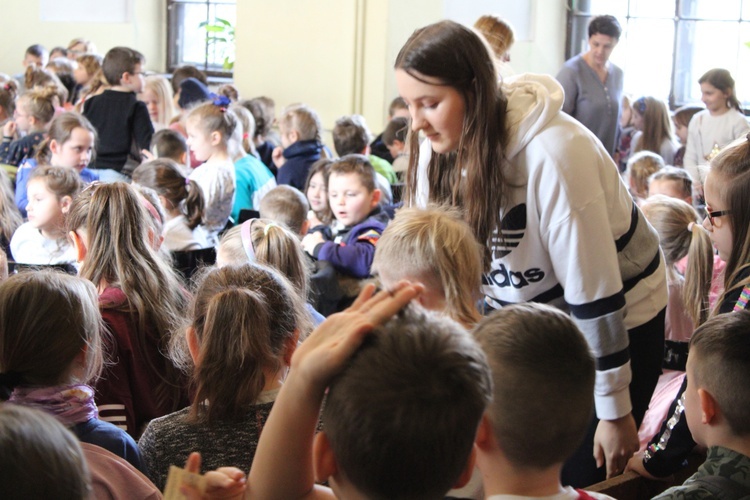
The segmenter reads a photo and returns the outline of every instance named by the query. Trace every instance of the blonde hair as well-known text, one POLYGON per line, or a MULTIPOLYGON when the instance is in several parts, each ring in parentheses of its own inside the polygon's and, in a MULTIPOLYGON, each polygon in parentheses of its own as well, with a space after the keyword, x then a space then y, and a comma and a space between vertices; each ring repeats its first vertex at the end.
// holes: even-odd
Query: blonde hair
POLYGON ((641 138, 634 152, 645 151, 650 151, 659 155, 662 143, 665 139, 674 142, 673 125, 666 103, 662 100, 648 96, 637 99, 631 106, 632 111, 642 116, 643 120, 643 128, 641 138))
POLYGON ((198 127, 207 134, 214 132, 220 132, 222 139, 222 143, 226 148, 235 131, 238 124, 238 120, 236 114, 230 109, 224 106, 217 105, 210 101, 198 105, 189 112, 187 119, 194 120, 198 127))
POLYGON ((290 185, 279 185, 270 190, 262 199, 259 207, 260 217, 282 223, 296 234, 301 234, 303 225, 307 219, 309 208, 308 200, 302 192, 290 185))
MULTIPOLYGON (((198 363, 191 376, 196 390, 189 418, 194 422, 212 423, 221 419, 238 420, 246 416, 249 406, 254 404, 267 382, 263 371, 275 373, 289 363, 290 355, 295 346, 296 331, 306 326, 304 301, 281 274, 265 266, 248 263, 244 265, 210 269, 198 278, 189 314, 191 326, 199 343, 198 363)), ((172 350, 177 359, 186 360, 185 350, 172 350)))
POLYGON ((36 120, 43 128, 52 121, 55 113, 55 105, 53 99, 59 97, 58 90, 54 87, 46 86, 48 87, 36 87, 24 93, 18 100, 16 107, 20 107, 36 120))
POLYGON ((230 264, 241 264, 251 262, 257 262, 275 268, 291 281, 303 297, 307 297, 310 271, 308 267, 308 261, 304 253, 299 237, 289 229, 268 219, 250 219, 239 226, 235 226, 225 233, 220 242, 219 249, 228 259, 230 264), (250 241, 246 240, 242 234, 243 226, 249 226, 250 241), (253 260, 250 255, 254 256, 253 260))
POLYGON ((103 58, 99 55, 95 54, 84 54, 76 57, 76 62, 82 67, 83 67, 89 76, 94 77, 97 72, 101 69, 102 61, 103 58))
POLYGON ((631 183, 633 195, 645 199, 648 195, 648 186, 649 178, 665 166, 663 159, 657 154, 650 151, 642 151, 631 156, 627 163, 627 170, 631 183))
POLYGON ((14 372, 18 377, 18 385, 47 387, 73 382, 86 384, 95 380, 101 372, 103 363, 100 333, 101 321, 96 290, 92 283, 80 278, 54 271, 21 272, 10 277, 0 285, 0 372, 14 372), (72 380, 71 365, 85 348, 84 372, 79 380, 72 380))
POLYGON ((648 198, 641 207, 645 216, 658 233, 667 265, 667 274, 671 283, 678 279, 675 264, 687 255, 688 259, 685 275, 685 281, 682 291, 682 300, 696 328, 708 319, 709 307, 708 297, 711 285, 713 266, 713 248, 708 234, 702 227, 698 215, 691 205, 682 200, 661 195, 655 195, 648 198))
POLYGON ((481 319, 476 304, 480 297, 482 269, 482 250, 471 229, 463 220, 458 210, 444 206, 431 205, 424 209, 408 208, 399 210, 378 241, 372 266, 373 274, 386 271, 397 279, 409 277, 420 280, 429 288, 440 291, 444 294, 447 315, 465 325, 472 325, 481 319))
POLYGON ((150 90, 156 95, 158 102, 158 124, 166 127, 170 124, 172 120, 177 114, 174 108, 174 102, 172 89, 167 79, 159 75, 152 75, 145 78, 145 82, 144 89, 150 90))
MULTIPOLYGON (((67 231, 84 231, 87 238, 87 254, 78 274, 98 285, 105 282, 111 286, 120 288, 127 299, 129 313, 135 323, 138 336, 134 341, 140 345, 143 352, 149 352, 147 337, 149 330, 153 333, 162 352, 166 352, 173 328, 181 322, 187 302, 186 294, 174 270, 162 259, 148 243, 147 230, 148 224, 146 211, 133 187, 121 182, 107 184, 92 184, 75 199, 66 218, 67 231)), ((158 397, 176 396, 180 392, 179 373, 170 363, 166 363, 166 376, 154 366, 150 366, 153 372, 162 379, 162 384, 155 390, 158 397)))
POLYGON ((242 148, 241 154, 253 154, 255 151, 255 146, 253 140, 255 133, 255 120, 251 112, 239 103, 234 103, 230 105, 230 109, 235 113, 241 126, 238 126, 235 130, 233 138, 242 148))
POLYGON ((296 104, 288 107, 284 110, 278 124, 289 131, 293 130, 298 132, 300 141, 315 140, 320 141, 322 128, 319 116, 313 109, 306 105, 302 104, 296 104))
POLYGON ((79 37, 72 39, 68 45, 67 49, 72 50, 76 45, 80 44, 84 45, 85 49, 85 53, 95 53, 97 49, 94 43, 90 40, 86 39, 82 37, 79 37))
POLYGON ((23 223, 22 217, 15 203, 14 192, 12 183, 7 173, 4 169, 0 169, 0 243, 4 243, 0 251, 5 250, 9 243, 15 230, 23 223))
POLYGON ((510 49, 515 41, 513 29, 508 22, 496 16, 490 15, 483 15, 477 19, 473 27, 484 37, 498 59, 502 58, 510 49))
MULTIPOLYGON (((49 99, 52 103, 54 113, 54 107, 55 103, 51 100, 56 97, 59 101, 56 105, 61 105, 68 100, 69 94, 68 90, 60 80, 58 76, 50 71, 44 69, 28 66, 24 76, 24 87, 29 91, 35 90, 44 94, 49 94, 44 96, 45 99, 49 99)), ((49 118, 45 123, 51 120, 51 114, 49 118)))

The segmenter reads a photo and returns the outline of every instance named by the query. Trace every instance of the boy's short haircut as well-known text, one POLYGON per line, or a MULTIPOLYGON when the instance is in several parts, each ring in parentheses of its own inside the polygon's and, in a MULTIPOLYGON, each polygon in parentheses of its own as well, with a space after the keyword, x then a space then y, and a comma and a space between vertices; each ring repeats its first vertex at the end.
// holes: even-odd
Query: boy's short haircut
POLYGON ((306 105, 302 104, 298 104, 286 107, 279 122, 281 126, 288 130, 294 130, 298 132, 300 141, 315 140, 320 140, 320 135, 322 127, 319 116, 313 109, 306 105))
POLYGON ((392 146, 395 140, 405 143, 406 141, 408 129, 408 119, 403 117, 395 117, 389 122, 384 131, 382 138, 384 143, 388 146, 392 146))
POLYGON ((48 51, 43 45, 39 44, 33 44, 26 49, 25 55, 30 55, 34 57, 42 59, 43 63, 48 56, 48 51))
POLYGON ((366 156, 359 154, 349 154, 334 161, 331 165, 329 172, 329 180, 333 175, 340 174, 347 174, 354 173, 358 175, 362 184, 369 192, 373 192, 377 188, 376 177, 374 168, 366 156))
POLYGON ((648 180, 649 185, 654 181, 671 181, 677 184, 683 199, 693 195, 692 179, 689 173, 682 168, 670 166, 666 166, 650 176, 648 180))
POLYGON ((309 204, 304 194, 294 187, 287 185, 280 185, 269 191, 261 200, 259 208, 260 217, 264 219, 269 219, 285 225, 293 232, 298 235, 301 234, 303 224, 307 218, 307 214, 309 210, 309 204))
POLYGON ((362 116, 358 115, 350 115, 339 118, 336 122, 332 132, 333 139, 336 152, 339 156, 343 156, 351 154, 362 154, 370 141, 370 134, 362 116))
POLYGON ((415 306, 411 306, 370 334, 342 372, 330 385, 322 419, 325 431, 341 473, 362 493, 369 498, 441 498, 456 482, 466 467, 480 419, 491 397, 491 378, 485 355, 465 330, 453 321, 415 306))
POLYGON ((114 47, 108 51, 103 60, 102 65, 102 70, 106 80, 111 85, 120 85, 123 73, 134 73, 137 64, 144 64, 145 59, 143 55, 136 50, 126 47, 114 47))
POLYGON ((690 342, 690 356, 694 356, 694 383, 706 389, 715 399, 732 433, 736 436, 750 436, 750 311, 743 310, 727 314, 718 315, 708 320, 695 331, 690 342))
POLYGON ((531 303, 505 307, 482 320, 473 333, 487 356, 492 370, 494 391, 489 413, 494 433, 500 447, 513 464, 520 467, 545 468, 564 462, 580 445, 591 419, 593 408, 595 365, 586 340, 568 315, 548 305, 531 303))
POLYGON ((188 153, 188 147, 185 139, 182 135, 175 131, 170 129, 162 129, 153 135, 150 148, 155 157, 160 158, 168 158, 180 163, 183 161, 183 155, 188 153))
POLYGON ((391 102, 389 106, 389 116, 392 117, 395 115, 396 111, 400 109, 404 109, 408 110, 408 106, 403 98, 399 96, 399 97, 394 98, 391 102))
POLYGON ((641 151, 633 154, 627 162, 627 171, 633 184, 638 192, 637 194, 641 197, 641 193, 647 193, 648 189, 648 178, 665 166, 663 158, 659 155, 650 151, 641 151))

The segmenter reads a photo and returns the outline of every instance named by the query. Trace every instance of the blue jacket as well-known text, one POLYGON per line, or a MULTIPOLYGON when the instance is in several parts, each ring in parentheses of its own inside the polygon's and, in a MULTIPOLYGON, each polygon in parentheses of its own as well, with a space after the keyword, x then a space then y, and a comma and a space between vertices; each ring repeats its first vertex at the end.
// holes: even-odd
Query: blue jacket
POLYGON ((284 150, 283 155, 286 160, 282 167, 278 169, 277 178, 278 185, 288 184, 303 192, 310 166, 321 157, 322 144, 315 140, 308 140, 306 141, 297 141, 284 150))
POLYGON ((370 277, 370 269, 373 259, 376 245, 389 220, 387 214, 377 207, 364 221, 350 228, 346 228, 337 234, 336 240, 341 242, 332 241, 330 231, 321 231, 324 237, 330 240, 319 244, 315 247, 314 256, 319 259, 330 262, 338 272, 360 279, 370 277))

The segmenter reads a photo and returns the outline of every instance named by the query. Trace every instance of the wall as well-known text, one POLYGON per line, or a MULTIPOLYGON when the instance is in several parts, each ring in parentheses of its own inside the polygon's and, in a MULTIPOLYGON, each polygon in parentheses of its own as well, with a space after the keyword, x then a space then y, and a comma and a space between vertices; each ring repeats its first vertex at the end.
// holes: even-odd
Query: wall
POLYGON ((40 0, 2 0, 3 42, 0 46, 0 72, 15 74, 23 71, 22 62, 26 47, 35 43, 40 43, 49 49, 58 45, 67 47, 70 40, 77 37, 84 37, 92 39, 101 55, 114 46, 122 45, 136 48, 146 56, 148 70, 164 71, 166 59, 166 0, 132 0, 133 8, 132 23, 74 23, 44 22, 40 21, 40 0))

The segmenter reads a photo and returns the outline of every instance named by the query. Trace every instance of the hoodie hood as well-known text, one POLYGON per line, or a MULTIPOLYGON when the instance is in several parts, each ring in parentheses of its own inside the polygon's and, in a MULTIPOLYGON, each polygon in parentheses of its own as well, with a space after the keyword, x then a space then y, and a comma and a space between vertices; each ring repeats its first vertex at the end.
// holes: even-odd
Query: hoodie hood
POLYGON ((547 75, 521 74, 503 81, 501 88, 508 100, 506 120, 506 125, 510 138, 506 151, 507 158, 511 160, 556 116, 561 112, 564 100, 564 92, 562 86, 553 78, 547 75))

